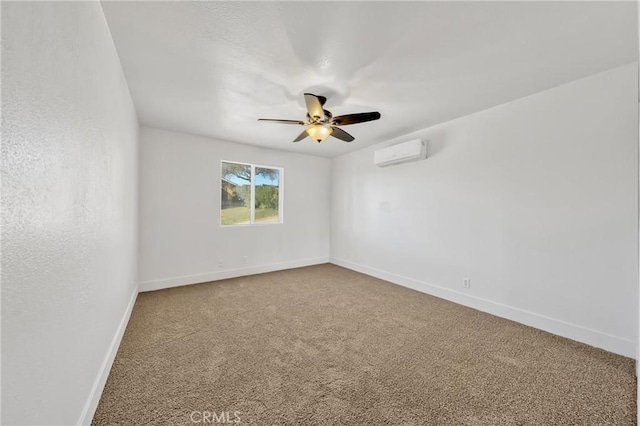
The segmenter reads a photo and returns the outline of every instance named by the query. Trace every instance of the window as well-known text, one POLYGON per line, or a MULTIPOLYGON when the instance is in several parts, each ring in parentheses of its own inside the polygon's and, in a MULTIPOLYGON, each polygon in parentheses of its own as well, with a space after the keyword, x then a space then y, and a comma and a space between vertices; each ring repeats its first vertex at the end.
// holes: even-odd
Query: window
POLYGON ((283 172, 282 168, 241 163, 222 161, 221 168, 221 226, 282 223, 282 184, 283 172))

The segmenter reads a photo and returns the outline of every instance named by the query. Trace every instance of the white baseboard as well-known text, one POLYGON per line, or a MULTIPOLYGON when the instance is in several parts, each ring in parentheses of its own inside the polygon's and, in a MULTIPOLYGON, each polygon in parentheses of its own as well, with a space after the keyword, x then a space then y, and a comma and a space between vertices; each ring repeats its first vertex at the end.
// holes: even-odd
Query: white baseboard
POLYGON ((636 354, 636 342, 627 339, 556 319, 460 292, 410 278, 355 263, 342 259, 331 257, 331 263, 425 293, 485 312, 514 321, 539 329, 628 357, 635 358, 636 354))
POLYGON ((131 296, 130 300, 110 345, 108 351, 102 364, 83 410, 77 423, 78 425, 89 426, 91 423, 99 402, 112 366, 129 320, 138 294, 138 288, 136 287, 131 296))
POLYGON ((180 286, 207 282, 244 276, 295 268, 327 263, 329 262, 329 257, 320 257, 318 258, 304 259, 300 260, 235 269, 183 276, 142 282, 139 286, 139 291, 142 292, 152 291, 180 286))

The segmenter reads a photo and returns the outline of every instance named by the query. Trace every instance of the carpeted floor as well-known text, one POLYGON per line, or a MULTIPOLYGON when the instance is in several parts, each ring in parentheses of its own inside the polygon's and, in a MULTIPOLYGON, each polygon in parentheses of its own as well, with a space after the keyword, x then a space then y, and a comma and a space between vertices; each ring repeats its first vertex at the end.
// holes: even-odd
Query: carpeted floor
POLYGON ((629 359, 329 264, 140 294, 94 419, 94 425, 194 425, 239 420, 241 424, 278 425, 625 425, 636 424, 634 361, 629 359))

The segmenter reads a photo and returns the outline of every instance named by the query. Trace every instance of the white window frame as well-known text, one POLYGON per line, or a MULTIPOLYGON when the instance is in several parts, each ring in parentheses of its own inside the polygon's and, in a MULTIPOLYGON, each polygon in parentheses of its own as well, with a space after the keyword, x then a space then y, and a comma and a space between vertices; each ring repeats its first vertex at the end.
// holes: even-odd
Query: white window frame
MULTIPOLYGON (((220 217, 219 222, 219 226, 223 228, 232 227, 263 226, 276 225, 280 225, 284 223, 284 168, 280 166, 275 166, 256 164, 237 161, 227 160, 220 160, 219 179, 222 179, 222 163, 231 163, 243 165, 251 167, 250 198, 250 224, 236 224, 222 225, 222 204, 219 205, 219 213, 220 217), (277 170, 279 171, 279 182, 278 205, 278 222, 265 222, 255 223, 255 168, 265 168, 277 170)), ((219 198, 220 204, 221 202, 221 198, 219 198)))

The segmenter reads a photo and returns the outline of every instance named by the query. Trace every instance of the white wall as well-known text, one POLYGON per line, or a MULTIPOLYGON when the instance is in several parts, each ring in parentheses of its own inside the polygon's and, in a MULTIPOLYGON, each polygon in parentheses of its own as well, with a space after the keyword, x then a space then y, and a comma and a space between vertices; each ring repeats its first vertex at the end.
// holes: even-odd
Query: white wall
POLYGON ((330 179, 331 161, 327 159, 226 142, 142 126, 140 135, 141 147, 140 178, 140 287, 142 291, 325 262, 329 260, 330 207, 330 179), (230 227, 220 227, 220 160, 226 160, 284 167, 284 224, 230 227), (246 265, 241 264, 243 256, 247 258, 246 265), (223 267, 219 267, 219 259, 223 259, 223 267))
POLYGON ((637 64, 630 64, 434 127, 333 160, 331 257, 334 262, 433 294, 633 357, 637 335, 638 281, 638 143, 637 64), (431 156, 427 160, 386 168, 373 166, 373 150, 420 135, 430 141, 431 156), (462 286, 463 277, 471 278, 471 288, 465 291, 462 286))
POLYGON ((137 118, 99 2, 2 2, 2 335, 2 424, 70 424, 90 420, 109 368, 114 344, 117 348, 119 327, 126 317, 135 289, 137 222, 137 118))
MULTIPOLYGON (((636 342, 637 346, 636 355, 636 378, 638 377, 638 373, 640 370, 640 299, 639 302, 638 314, 637 318, 638 322, 637 338, 636 342)), ((638 398, 640 395, 640 380, 636 380, 637 384, 636 401, 637 423, 640 423, 640 407, 638 403, 638 398)), ((639 114, 638 119, 639 133, 640 135, 640 67, 637 70, 637 76, 639 84, 637 96, 637 100, 639 104, 639 114)), ((636 3, 637 11, 637 24, 639 47, 639 58, 640 56, 640 8, 638 8, 638 3, 636 3)), ((640 203, 638 209, 638 221, 640 225, 640 203)), ((639 185, 639 192, 640 190, 640 166, 638 175, 639 185)), ((639 248, 640 246, 640 234, 639 236, 639 248)), ((640 148, 640 137, 638 143, 640 148)), ((640 286, 640 276, 639 278, 639 288, 640 286)), ((640 155, 639 157, 639 164, 640 162, 640 155)), ((640 296, 640 290, 639 292, 639 298, 640 296)))

